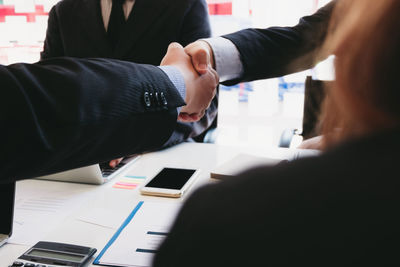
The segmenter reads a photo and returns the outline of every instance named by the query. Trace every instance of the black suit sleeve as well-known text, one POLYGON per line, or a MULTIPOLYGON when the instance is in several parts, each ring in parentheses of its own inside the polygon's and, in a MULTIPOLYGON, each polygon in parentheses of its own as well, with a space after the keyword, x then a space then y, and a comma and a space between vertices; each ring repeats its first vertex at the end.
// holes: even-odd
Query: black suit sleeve
POLYGON ((2 92, 0 107, 0 119, 2 127, 0 138, 3 142, 1 154, 0 181, 23 179, 96 163, 160 147, 170 136, 176 124, 177 107, 185 104, 176 89, 164 72, 157 67, 113 60, 92 59, 88 60, 64 58, 58 58, 43 61, 36 64, 18 64, 7 66, 0 66, 0 77, 2 92))
POLYGON ((57 57, 66 56, 64 52, 64 48, 61 36, 57 14, 55 6, 50 10, 48 20, 48 25, 45 38, 43 51, 41 53, 41 60, 57 57))
POLYGON ((301 18, 298 24, 293 27, 272 27, 264 29, 248 29, 223 36, 232 41, 238 49, 240 54, 244 70, 244 75, 237 80, 225 82, 228 86, 242 81, 251 81, 259 79, 264 79, 281 76, 308 69, 321 60, 318 48, 322 45, 325 38, 332 11, 336 1, 332 1, 312 15, 301 18))

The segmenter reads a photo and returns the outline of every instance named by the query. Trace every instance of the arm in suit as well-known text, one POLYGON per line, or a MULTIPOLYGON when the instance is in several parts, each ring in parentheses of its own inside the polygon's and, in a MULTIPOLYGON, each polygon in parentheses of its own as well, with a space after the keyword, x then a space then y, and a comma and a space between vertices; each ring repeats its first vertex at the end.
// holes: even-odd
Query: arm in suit
POLYGON ((239 52, 244 72, 242 76, 237 79, 225 82, 229 85, 244 81, 250 81, 281 76, 307 69, 313 66, 320 60, 318 48, 322 45, 326 35, 332 11, 336 1, 332 1, 312 15, 301 18, 299 23, 293 27, 272 27, 264 29, 247 29, 223 36, 233 42, 239 52))
POLYGON ((0 78, 2 90, 0 109, 0 118, 2 126, 0 137, 3 141, 0 171, 0 181, 23 179, 91 164, 130 154, 141 152, 161 146, 168 139, 176 124, 177 112, 176 108, 185 104, 180 95, 165 73, 157 67, 148 65, 140 65, 128 62, 97 59, 87 60, 62 58, 42 61, 36 64, 18 64, 7 66, 0 66, 0 78), (146 95, 151 93, 165 96, 165 101, 153 99, 146 103, 146 95))

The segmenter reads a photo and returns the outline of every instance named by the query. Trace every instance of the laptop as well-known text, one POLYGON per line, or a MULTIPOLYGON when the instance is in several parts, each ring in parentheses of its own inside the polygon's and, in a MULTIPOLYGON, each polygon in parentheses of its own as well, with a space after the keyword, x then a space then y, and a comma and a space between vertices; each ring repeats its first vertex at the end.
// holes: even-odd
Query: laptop
POLYGON ((48 175, 44 176, 37 177, 36 179, 57 181, 78 183, 93 184, 99 185, 105 183, 110 180, 117 176, 127 169, 135 162, 140 158, 140 155, 133 155, 124 158, 118 165, 114 168, 109 167, 108 162, 101 163, 79 168, 73 169, 66 171, 48 175))
POLYGON ((2 215, 0 221, 0 246, 4 244, 8 240, 12 233, 13 221, 14 206, 15 196, 15 183, 11 183, 7 184, 0 184, 0 197, 1 213, 2 215))

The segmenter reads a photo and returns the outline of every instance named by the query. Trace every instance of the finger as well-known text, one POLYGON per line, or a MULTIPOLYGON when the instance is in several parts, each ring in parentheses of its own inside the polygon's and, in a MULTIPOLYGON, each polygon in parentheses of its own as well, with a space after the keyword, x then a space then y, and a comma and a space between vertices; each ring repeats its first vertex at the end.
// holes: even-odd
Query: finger
POLYGON ((201 110, 200 112, 191 114, 189 116, 192 122, 194 122, 198 121, 204 116, 205 112, 205 110, 201 110))
POLYGON ((115 168, 122 160, 124 158, 120 158, 112 160, 109 162, 109 166, 112 168, 115 168))
POLYGON ((195 122, 199 120, 199 116, 196 114, 187 114, 183 120, 183 118, 179 120, 182 122, 186 122, 187 123, 191 122, 195 122))
POLYGON ((216 87, 219 83, 219 76, 216 70, 215 70, 211 67, 208 68, 208 69, 214 77, 216 85, 216 87))
POLYGON ((172 51, 178 49, 178 50, 182 50, 183 48, 181 44, 180 46, 180 44, 176 42, 172 42, 168 47, 168 51, 172 51))
MULTIPOLYGON (((208 70, 210 74, 209 73, 208 77, 210 84, 210 86, 208 87, 210 91, 211 94, 212 92, 212 98, 214 98, 216 96, 218 84, 219 84, 219 77, 218 73, 213 69, 214 68, 208 67, 208 70)), ((204 75, 203 77, 205 77, 204 75)))
POLYGON ((190 118, 188 114, 187 113, 183 113, 181 112, 178 116, 178 120, 183 122, 187 122, 190 118))
POLYGON ((200 113, 200 115, 199 113, 197 119, 200 120, 205 114, 205 110, 202 110, 200 113))
POLYGON ((177 119, 181 122, 187 123, 194 122, 189 116, 183 119, 184 118, 181 119, 177 119))
POLYGON ((123 159, 124 158, 118 158, 120 159, 115 159, 111 161, 110 160, 110 167, 114 168, 117 167, 118 163, 119 165, 123 159), (111 166, 112 162, 113 164, 113 166, 111 166))
POLYGON ((178 121, 186 123, 195 122, 190 116, 188 116, 184 118, 179 118, 178 121))
POLYGON ((113 160, 109 162, 109 166, 112 168, 115 168, 116 164, 114 160, 113 160))
POLYGON ((189 115, 191 122, 195 122, 199 120, 201 119, 199 118, 203 117, 198 115, 200 114, 191 114, 189 115))
POLYGON ((190 44, 185 47, 184 50, 187 54, 191 56, 193 66, 198 73, 198 74, 202 75, 206 73, 207 71, 207 67, 211 64, 211 60, 210 51, 207 43, 203 41, 197 41, 195 42, 190 44))

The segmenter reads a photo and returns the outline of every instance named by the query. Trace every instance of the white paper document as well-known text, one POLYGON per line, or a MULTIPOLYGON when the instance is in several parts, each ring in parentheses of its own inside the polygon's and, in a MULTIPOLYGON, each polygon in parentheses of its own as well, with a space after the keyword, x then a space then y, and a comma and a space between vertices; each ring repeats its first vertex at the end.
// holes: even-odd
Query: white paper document
POLYGON ((72 212, 76 210, 92 196, 92 186, 86 186, 69 183, 52 182, 36 180, 26 180, 17 182, 14 215, 13 233, 8 243, 24 245, 33 245, 44 238, 69 216, 72 212))
MULTIPOLYGON (((112 209, 103 207, 94 207, 87 211, 81 213, 76 219, 87 223, 95 225, 113 229, 117 229, 120 227, 121 223, 121 219, 119 214, 119 210, 112 209)), ((122 217, 126 216, 126 212, 122 217)))
POLYGON ((150 266, 154 255, 158 247, 167 235, 181 206, 181 203, 171 203, 145 202, 141 201, 138 204, 118 230, 93 263, 100 265, 123 266, 150 266))

